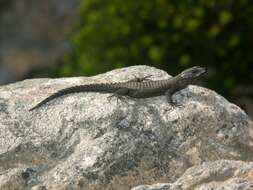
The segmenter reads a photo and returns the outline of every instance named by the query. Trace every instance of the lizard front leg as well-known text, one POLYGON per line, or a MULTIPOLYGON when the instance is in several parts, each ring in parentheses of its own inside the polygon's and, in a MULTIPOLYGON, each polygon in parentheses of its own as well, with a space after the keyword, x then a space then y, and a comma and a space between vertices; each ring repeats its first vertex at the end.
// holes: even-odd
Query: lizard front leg
POLYGON ((169 104, 173 104, 172 96, 172 92, 169 90, 167 90, 165 94, 166 99, 169 104))
POLYGON ((167 90, 165 94, 166 98, 168 103, 174 107, 177 107, 182 105, 180 104, 179 104, 172 100, 174 99, 172 98, 173 94, 175 93, 170 90, 167 90))

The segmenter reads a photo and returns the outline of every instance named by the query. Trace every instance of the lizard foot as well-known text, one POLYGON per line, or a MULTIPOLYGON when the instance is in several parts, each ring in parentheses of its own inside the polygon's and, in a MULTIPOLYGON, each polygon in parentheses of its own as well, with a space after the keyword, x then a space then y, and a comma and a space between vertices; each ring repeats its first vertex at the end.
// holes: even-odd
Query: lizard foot
POLYGON ((107 97, 108 101, 111 102, 111 99, 115 97, 117 101, 118 104, 118 100, 120 100, 126 103, 126 97, 125 96, 121 96, 121 95, 114 93, 116 94, 113 94, 107 97))
POLYGON ((181 103, 179 103, 177 102, 172 100, 170 103, 170 105, 174 108, 181 108, 185 106, 181 103))

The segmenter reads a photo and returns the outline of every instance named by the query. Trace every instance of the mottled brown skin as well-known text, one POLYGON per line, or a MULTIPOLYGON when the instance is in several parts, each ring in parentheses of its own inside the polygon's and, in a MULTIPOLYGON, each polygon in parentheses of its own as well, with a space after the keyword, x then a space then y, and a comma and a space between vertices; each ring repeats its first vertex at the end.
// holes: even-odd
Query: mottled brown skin
POLYGON ((50 101, 54 99, 67 94, 85 92, 93 92, 108 93, 112 93, 118 96, 119 95, 131 97, 136 98, 148 98, 157 96, 166 95, 168 102, 173 103, 171 98, 174 93, 185 88, 190 84, 194 84, 206 71, 206 69, 198 66, 196 66, 185 70, 176 76, 165 80, 160 80, 154 81, 150 80, 144 81, 147 77, 143 78, 138 78, 125 82, 111 83, 91 84, 75 86, 63 89, 48 97, 29 110, 31 111, 40 107, 50 101))

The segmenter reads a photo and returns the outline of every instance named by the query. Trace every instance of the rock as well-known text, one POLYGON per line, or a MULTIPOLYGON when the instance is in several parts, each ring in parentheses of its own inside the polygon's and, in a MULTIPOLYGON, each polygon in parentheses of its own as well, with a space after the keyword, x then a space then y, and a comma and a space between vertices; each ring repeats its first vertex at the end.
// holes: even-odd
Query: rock
POLYGON ((204 163, 198 166, 194 166, 189 169, 175 182, 171 184, 162 184, 148 185, 144 185, 137 187, 131 189, 133 190, 190 190, 194 189, 195 190, 253 190, 253 162, 234 161, 224 160, 216 160, 218 161, 204 163))
POLYGON ((149 66, 135 66, 119 69, 92 77, 84 77, 49 79, 39 79, 27 80, 0 87, 0 190, 12 183, 13 189, 113 189, 128 190, 138 185, 160 183, 171 183, 175 181, 190 167, 208 161, 214 161, 223 159, 232 160, 252 161, 253 156, 252 145, 253 127, 249 118, 241 109, 214 92, 205 88, 191 85, 173 96, 174 100, 181 103, 181 107, 172 107, 163 96, 145 99, 128 99, 124 101, 114 98, 107 100, 111 94, 89 93, 71 94, 54 100, 32 112, 27 111, 34 105, 59 89, 81 84, 122 81, 152 74, 151 80, 164 79, 170 77, 164 72, 149 66))

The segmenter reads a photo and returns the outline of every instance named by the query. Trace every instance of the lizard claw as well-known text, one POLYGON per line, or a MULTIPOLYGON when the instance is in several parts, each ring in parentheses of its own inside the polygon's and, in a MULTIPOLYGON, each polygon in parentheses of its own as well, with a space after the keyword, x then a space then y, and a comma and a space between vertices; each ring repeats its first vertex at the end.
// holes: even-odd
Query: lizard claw
POLYGON ((173 108, 182 108, 183 106, 183 104, 173 101, 170 102, 170 103, 173 108))
POLYGON ((117 102, 118 105, 118 100, 120 100, 126 102, 126 97, 124 96, 119 95, 115 93, 116 94, 113 94, 107 97, 108 101, 111 102, 111 100, 114 96, 116 98, 117 102))
POLYGON ((111 101, 111 100, 114 96, 115 98, 115 94, 113 94, 109 96, 108 95, 107 99, 110 103, 111 101))

